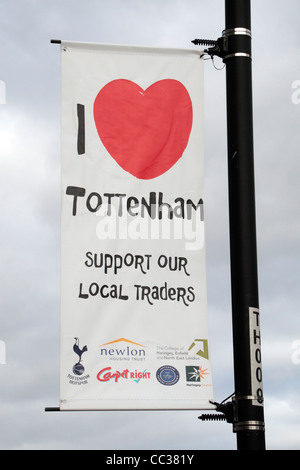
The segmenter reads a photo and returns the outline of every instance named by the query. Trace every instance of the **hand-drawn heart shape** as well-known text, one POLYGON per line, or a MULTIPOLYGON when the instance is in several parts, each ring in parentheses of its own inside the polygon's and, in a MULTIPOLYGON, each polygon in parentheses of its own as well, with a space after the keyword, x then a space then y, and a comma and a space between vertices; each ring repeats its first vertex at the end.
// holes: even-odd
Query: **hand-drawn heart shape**
POLYGON ((94 119, 99 136, 105 148, 116 162, 125 170, 137 178, 146 180, 158 177, 170 169, 181 157, 188 143, 191 130, 193 117, 192 102, 186 89, 181 82, 171 79, 166 79, 156 82, 144 91, 141 87, 131 81, 123 79, 117 79, 106 84, 99 92, 94 103, 94 119))

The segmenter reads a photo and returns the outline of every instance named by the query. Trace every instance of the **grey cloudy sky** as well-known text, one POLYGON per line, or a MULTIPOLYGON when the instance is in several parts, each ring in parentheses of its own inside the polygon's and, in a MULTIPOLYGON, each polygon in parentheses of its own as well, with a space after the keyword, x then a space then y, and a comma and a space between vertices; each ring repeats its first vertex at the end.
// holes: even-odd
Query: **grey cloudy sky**
MULTIPOLYGON (((6 103, 0 105, 0 225, 1 229, 0 336, 6 347, 6 364, 0 364, 0 449, 236 449, 236 440, 228 423, 202 423, 198 418, 200 412, 116 412, 44 413, 45 406, 57 406, 59 398, 60 216, 60 47, 49 43, 52 39, 165 47, 194 48, 190 41, 197 37, 217 39, 225 27, 223 0, 56 0, 0 0, 0 78, 6 85, 6 103)), ((300 109, 294 84, 300 79, 299 32, 300 9, 298 0, 252 0, 254 128, 258 253, 265 415, 267 449, 300 449, 300 352, 299 269, 300 229, 299 213, 300 187, 299 183, 300 109)), ((209 59, 205 64, 205 190, 208 305, 215 400, 220 401, 233 392, 231 317, 228 225, 225 70, 216 70, 209 59)), ((216 67, 224 65, 216 59, 216 67)))

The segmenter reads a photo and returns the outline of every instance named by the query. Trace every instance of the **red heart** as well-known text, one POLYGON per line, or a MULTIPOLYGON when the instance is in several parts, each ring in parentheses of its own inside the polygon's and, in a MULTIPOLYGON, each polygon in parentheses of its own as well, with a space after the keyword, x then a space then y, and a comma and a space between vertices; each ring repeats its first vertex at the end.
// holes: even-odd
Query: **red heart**
POLYGON ((108 83, 99 91, 94 103, 94 119, 99 136, 104 146, 117 163, 126 171, 140 179, 151 179, 161 175, 170 169, 181 157, 188 143, 193 118, 192 103, 189 95, 182 83, 176 80, 167 79, 156 82, 149 87, 145 91, 134 82, 122 78, 108 83))

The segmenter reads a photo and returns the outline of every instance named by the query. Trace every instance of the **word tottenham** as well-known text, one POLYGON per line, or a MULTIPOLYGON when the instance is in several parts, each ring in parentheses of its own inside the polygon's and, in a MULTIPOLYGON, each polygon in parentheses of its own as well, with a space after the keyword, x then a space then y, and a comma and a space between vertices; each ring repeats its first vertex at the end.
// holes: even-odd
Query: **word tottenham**
MULTIPOLYGON (((169 203, 164 201, 164 196, 162 192, 150 192, 147 200, 145 197, 138 198, 134 196, 127 196, 126 194, 112 193, 104 193, 101 195, 96 192, 92 192, 86 197, 85 204, 88 211, 93 213, 99 211, 103 203, 107 211, 106 215, 110 217, 113 213, 112 211, 113 203, 117 201, 118 207, 118 211, 117 215, 121 217, 125 211, 132 216, 140 215, 144 217, 146 213, 153 219, 157 218, 162 220, 164 211, 170 220, 176 217, 191 220, 193 216, 193 211, 199 210, 200 221, 204 221, 204 210, 202 197, 196 204, 190 199, 185 200, 184 198, 178 197, 174 199, 175 206, 169 203)), ((73 196, 73 200, 72 213, 74 217, 77 213, 78 198, 84 198, 86 194, 85 188, 74 186, 67 186, 66 191, 67 195, 73 196)))
POLYGON ((85 188, 74 186, 68 186, 65 193, 72 198, 72 215, 75 216, 86 212, 95 214, 99 219, 96 229, 97 237, 102 240, 110 239, 131 240, 141 239, 146 240, 184 240, 186 250, 201 250, 204 245, 204 206, 202 197, 196 203, 191 199, 185 199, 181 197, 175 197, 172 203, 166 201, 163 192, 150 192, 148 197, 138 197, 117 193, 102 193, 92 192, 86 195, 85 188))

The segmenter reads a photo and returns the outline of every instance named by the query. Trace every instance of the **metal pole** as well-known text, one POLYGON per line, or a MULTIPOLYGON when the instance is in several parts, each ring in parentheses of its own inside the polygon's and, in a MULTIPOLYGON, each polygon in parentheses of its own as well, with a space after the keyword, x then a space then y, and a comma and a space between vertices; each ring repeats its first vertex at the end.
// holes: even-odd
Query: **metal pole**
POLYGON ((250 0, 225 0, 225 10, 226 28, 223 34, 223 40, 226 46, 223 59, 226 65, 228 161, 230 240, 232 312, 234 363, 235 386, 233 431, 237 434, 237 450, 265 450, 265 440, 261 357, 260 342, 260 324, 258 290, 255 203, 254 176, 252 96, 251 27, 250 0))

